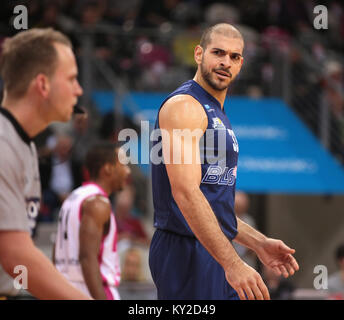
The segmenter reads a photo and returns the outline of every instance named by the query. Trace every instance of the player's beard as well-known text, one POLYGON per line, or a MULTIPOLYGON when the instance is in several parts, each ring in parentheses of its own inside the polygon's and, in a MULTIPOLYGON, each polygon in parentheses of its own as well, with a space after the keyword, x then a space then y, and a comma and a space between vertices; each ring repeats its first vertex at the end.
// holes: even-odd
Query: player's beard
POLYGON ((228 89, 229 85, 232 80, 232 74, 227 70, 223 70, 230 74, 231 78, 231 80, 228 84, 222 84, 221 81, 217 81, 212 77, 215 72, 215 70, 206 71, 208 70, 204 67, 204 63, 203 60, 200 67, 201 73, 201 74, 203 78, 211 88, 217 91, 222 91, 228 89))

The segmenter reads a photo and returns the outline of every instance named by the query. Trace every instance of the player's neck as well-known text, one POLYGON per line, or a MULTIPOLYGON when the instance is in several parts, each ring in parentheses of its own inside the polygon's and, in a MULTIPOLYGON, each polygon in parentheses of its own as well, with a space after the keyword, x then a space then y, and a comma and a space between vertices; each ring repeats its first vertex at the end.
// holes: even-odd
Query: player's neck
POLYGON ((213 89, 203 78, 199 73, 198 71, 193 79, 196 82, 206 91, 211 95, 217 100, 218 100, 220 104, 222 109, 226 98, 227 93, 227 89, 221 91, 213 89))
POLYGON ((47 127, 47 123, 42 118, 37 109, 29 100, 25 99, 12 99, 7 96, 3 100, 1 105, 9 111, 17 121, 30 138, 33 138, 47 127))
POLYGON ((92 181, 97 185, 98 185, 109 197, 112 192, 112 190, 108 183, 102 179, 96 179, 92 181))

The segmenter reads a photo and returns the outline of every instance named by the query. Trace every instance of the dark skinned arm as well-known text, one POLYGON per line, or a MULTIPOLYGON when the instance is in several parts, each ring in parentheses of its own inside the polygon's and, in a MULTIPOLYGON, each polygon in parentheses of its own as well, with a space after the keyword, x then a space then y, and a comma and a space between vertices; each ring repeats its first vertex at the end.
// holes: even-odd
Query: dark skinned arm
POLYGON ((94 299, 105 300, 107 299, 104 289, 98 261, 98 257, 102 238, 110 219, 111 209, 110 203, 108 199, 102 196, 95 196, 85 201, 82 206, 82 216, 79 235, 80 248, 79 249, 79 258, 84 278, 89 291, 91 295, 94 299))

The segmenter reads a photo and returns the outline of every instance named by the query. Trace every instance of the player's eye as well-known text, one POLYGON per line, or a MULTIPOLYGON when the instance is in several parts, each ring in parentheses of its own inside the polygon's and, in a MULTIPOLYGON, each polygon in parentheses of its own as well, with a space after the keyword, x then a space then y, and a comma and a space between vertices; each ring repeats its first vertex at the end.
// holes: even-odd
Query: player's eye
POLYGON ((240 59, 240 55, 236 54, 232 54, 234 55, 231 55, 231 59, 235 61, 239 61, 240 59))

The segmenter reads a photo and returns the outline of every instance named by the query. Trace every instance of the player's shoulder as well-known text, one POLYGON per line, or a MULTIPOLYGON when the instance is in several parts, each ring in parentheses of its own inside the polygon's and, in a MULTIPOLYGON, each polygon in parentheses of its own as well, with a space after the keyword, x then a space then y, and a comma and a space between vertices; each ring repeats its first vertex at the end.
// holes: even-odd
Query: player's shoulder
POLYGON ((183 111, 195 111, 201 109, 199 108, 203 109, 201 103, 196 99, 192 96, 188 94, 178 94, 171 97, 166 101, 162 107, 162 109, 166 109, 173 108, 173 110, 181 109, 183 111))
POLYGON ((203 127, 203 124, 207 121, 207 116, 200 102, 190 95, 186 94, 181 94, 172 97, 165 102, 161 109, 159 113, 159 122, 162 127, 170 127, 168 126, 177 127, 203 127))
POLYGON ((109 199, 105 196, 100 194, 96 194, 85 199, 82 206, 84 211, 85 210, 90 211, 94 211, 111 212, 111 204, 109 199))
POLYGON ((109 220, 111 216, 111 204, 108 198, 102 195, 94 195, 84 200, 84 201, 82 205, 82 224, 84 220, 85 221, 90 221, 88 220, 91 219, 95 221, 99 221, 96 223, 107 223, 109 220), (88 218, 85 220, 84 217, 88 218))
POLYGON ((0 112, 0 140, 1 146, 6 146, 13 151, 14 151, 19 148, 20 148, 21 144, 18 134, 12 122, 0 112))
POLYGON ((10 139, 4 135, 0 135, 0 145, 1 155, 0 164, 3 165, 15 166, 22 161, 19 160, 21 159, 20 154, 18 147, 18 144, 14 143, 12 143, 10 139))
POLYGON ((0 112, 0 139, 4 140, 8 140, 8 134, 11 134, 11 124, 7 118, 0 112))

